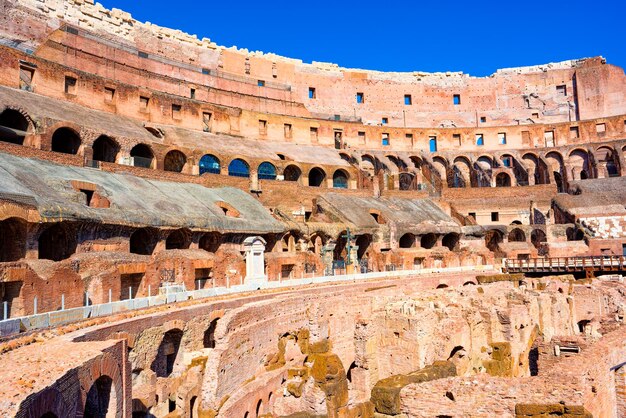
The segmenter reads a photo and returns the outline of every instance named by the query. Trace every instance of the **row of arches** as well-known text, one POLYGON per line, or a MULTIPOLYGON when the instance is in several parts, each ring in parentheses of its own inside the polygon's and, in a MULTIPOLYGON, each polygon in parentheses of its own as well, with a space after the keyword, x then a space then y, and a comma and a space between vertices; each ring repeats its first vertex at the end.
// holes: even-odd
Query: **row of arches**
MULTIPOLYGON (((438 239, 438 235, 433 233, 428 233, 420 236, 412 233, 406 233, 399 238, 399 248, 414 248, 418 246, 424 249, 432 249, 437 245, 438 239)), ((449 233, 442 236, 441 246, 446 247, 451 251, 457 250, 460 240, 460 235, 457 233, 449 233)))

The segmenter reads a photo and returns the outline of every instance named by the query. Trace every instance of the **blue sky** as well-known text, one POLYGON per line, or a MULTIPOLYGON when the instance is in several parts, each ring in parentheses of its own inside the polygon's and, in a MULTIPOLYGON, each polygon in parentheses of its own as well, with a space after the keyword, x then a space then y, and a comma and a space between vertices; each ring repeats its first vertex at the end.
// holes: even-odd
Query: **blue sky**
POLYGON ((130 12, 134 18, 209 38, 218 44, 275 53, 309 62, 314 61, 334 62, 344 67, 392 71, 461 71, 477 76, 489 75, 499 68, 530 65, 601 55, 609 62, 626 68, 626 0, 596 1, 569 0, 485 1, 432 1, 408 0, 364 1, 290 0, 259 1, 135 0, 99 0, 106 8, 116 7, 130 12))

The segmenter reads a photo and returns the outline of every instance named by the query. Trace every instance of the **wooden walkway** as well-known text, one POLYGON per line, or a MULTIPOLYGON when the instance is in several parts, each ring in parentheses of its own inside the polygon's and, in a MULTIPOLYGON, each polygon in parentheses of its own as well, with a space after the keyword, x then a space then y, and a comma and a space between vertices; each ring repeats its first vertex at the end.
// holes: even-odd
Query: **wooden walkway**
POLYGON ((626 256, 582 256, 580 257, 564 257, 542 258, 533 258, 525 260, 515 259, 506 259, 503 268, 505 273, 564 273, 585 272, 588 277, 593 277, 595 272, 626 272, 626 256))

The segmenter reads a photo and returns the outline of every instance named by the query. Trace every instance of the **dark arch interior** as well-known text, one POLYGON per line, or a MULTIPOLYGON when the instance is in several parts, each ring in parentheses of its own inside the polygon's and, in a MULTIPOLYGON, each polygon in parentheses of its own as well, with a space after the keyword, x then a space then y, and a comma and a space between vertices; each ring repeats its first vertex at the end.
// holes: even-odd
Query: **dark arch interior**
POLYGON ((336 170, 333 176, 333 187, 336 188, 340 188, 347 189, 348 187, 348 177, 346 173, 342 170, 336 170))
POLYGON ((10 109, 5 109, 0 115, 0 141, 7 142, 19 145, 23 145, 24 139, 29 127, 29 122, 25 116, 16 110, 10 109))
POLYGON ((0 262, 7 262, 20 260, 26 256, 26 243, 27 225, 25 221, 17 218, 10 218, 0 222, 0 262))
POLYGON ((186 231, 182 229, 178 229, 171 232, 168 236, 166 240, 166 249, 187 249, 190 244, 186 231))
POLYGON ((176 172, 181 173, 187 161, 186 157, 181 151, 174 150, 167 153, 164 159, 164 171, 176 172))
POLYGON ((283 173, 284 175, 284 180, 287 181, 296 181, 300 180, 301 172, 300 168, 294 165, 290 165, 285 168, 283 173))
POLYGON ((520 228, 516 228, 512 230, 511 230, 508 236, 508 241, 511 242, 525 242, 526 240, 526 236, 523 230, 519 229, 520 228))
POLYGON ((259 165, 258 170, 258 179, 265 180, 275 180, 276 178, 276 169, 274 165, 268 162, 264 162, 259 165))
POLYGON ((259 400, 256 407, 256 417, 259 417, 261 415, 262 409, 262 405, 263 403, 261 399, 259 399, 259 400))
POLYGON ((579 241, 584 239, 584 233, 581 229, 570 227, 566 230, 567 241, 579 241))
POLYGON ((399 241, 399 244, 400 248, 410 248, 414 246, 415 244, 415 235, 410 233, 405 233, 407 234, 402 235, 399 241))
POLYGON ((505 173, 499 173, 496 177, 496 187, 510 187, 511 185, 511 179, 509 175, 505 173))
POLYGON ((60 261, 68 258, 75 252, 77 244, 74 234, 69 229, 67 226, 59 223, 51 226, 41 233, 38 242, 39 259, 48 259, 54 261, 60 261))
POLYGON ((536 229, 532 231, 531 236, 531 240, 533 244, 536 248, 539 248, 541 244, 547 242, 547 238, 545 232, 539 229, 536 229))
POLYGON ((138 144, 132 148, 130 152, 130 156, 133 157, 133 165, 137 167, 152 168, 153 163, 154 155, 151 149, 148 145, 144 144, 138 144))
POLYGON ((446 247, 450 250, 452 251, 456 249, 458 245, 459 241, 459 235, 455 233, 449 233, 444 236, 442 240, 442 245, 446 247))
POLYGON ((58 128, 54 133, 52 137, 51 146, 51 150, 55 152, 63 153, 68 154, 77 154, 81 143, 80 137, 76 132, 71 129, 67 128, 58 128))
POLYGON ((218 233, 205 233, 201 238, 199 242, 199 248, 204 250, 208 252, 215 253, 219 249, 220 243, 220 237, 218 233))
POLYGON ((204 348, 215 348, 215 330, 217 325, 218 319, 218 318, 211 320, 209 327, 206 330, 203 337, 203 344, 204 348))
POLYGON ((498 230, 489 230, 485 235, 485 243, 487 248, 493 252, 499 252, 499 245, 503 240, 503 233, 498 230))
POLYGON ((112 379, 107 376, 101 376, 92 385, 87 395, 84 413, 84 418, 105 418, 109 413, 109 405, 111 398, 113 383, 112 379))
POLYGON ((316 187, 321 187, 326 176, 324 172, 320 169, 316 167, 309 172, 309 186, 316 187))
POLYGON ((364 258, 367 252, 372 241, 372 236, 368 234, 364 234, 357 237, 355 244, 358 246, 357 255, 359 260, 364 258))
POLYGON ((116 163, 117 156, 120 150, 120 148, 116 141, 109 137, 103 135, 95 140, 92 147, 93 151, 93 160, 112 163, 116 163))
POLYGON ((421 247, 426 249, 430 249, 434 247, 437 241, 437 237, 434 233, 430 233, 422 236, 420 241, 421 247))
POLYGON ((167 377, 172 373, 183 335, 183 331, 179 329, 173 329, 165 333, 157 351, 156 357, 155 358, 151 365, 151 370, 154 371, 157 377, 167 377))
POLYGON ((131 234, 130 241, 130 252, 135 254, 146 255, 151 255, 153 252, 157 242, 157 238, 155 232, 148 228, 143 228, 135 231, 131 234))

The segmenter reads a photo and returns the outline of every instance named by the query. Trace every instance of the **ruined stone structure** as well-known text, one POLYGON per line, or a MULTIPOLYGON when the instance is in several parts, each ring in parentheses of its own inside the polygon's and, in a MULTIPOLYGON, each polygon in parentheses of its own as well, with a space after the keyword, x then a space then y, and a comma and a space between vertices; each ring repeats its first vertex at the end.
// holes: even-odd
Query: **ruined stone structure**
POLYGON ((624 270, 626 251, 626 74, 600 57, 503 70, 483 79, 460 73, 382 73, 219 46, 206 39, 136 21, 122 10, 107 10, 90 0, 0 0, 0 339, 0 412, 7 416, 32 417, 368 417, 626 416, 626 347, 624 270), (496 275, 501 267, 527 273, 496 275), (577 275, 541 277, 555 272, 577 275))

